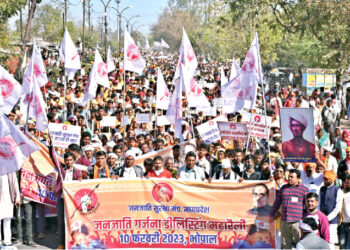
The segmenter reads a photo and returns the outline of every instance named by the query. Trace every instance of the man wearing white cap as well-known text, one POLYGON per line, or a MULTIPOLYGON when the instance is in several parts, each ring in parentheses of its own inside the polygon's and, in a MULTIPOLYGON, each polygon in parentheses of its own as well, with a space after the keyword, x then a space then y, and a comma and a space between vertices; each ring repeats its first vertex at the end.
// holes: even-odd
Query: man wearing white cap
POLYGON ((94 156, 94 147, 90 144, 87 145, 82 148, 82 149, 84 153, 86 158, 90 161, 90 167, 91 165, 93 166, 96 162, 96 160, 94 156))
POLYGON ((143 171, 141 167, 137 165, 134 165, 135 159, 135 153, 130 150, 126 152, 124 157, 125 161, 125 163, 123 166, 116 169, 114 170, 116 171, 112 171, 111 177, 112 179, 125 178, 131 179, 132 178, 142 178, 143 176, 143 171))
POLYGON ((231 168, 232 167, 231 163, 229 159, 223 159, 221 165, 222 165, 222 169, 221 170, 216 172, 214 176, 215 180, 223 180, 238 181, 240 177, 239 178, 238 174, 232 171, 231 168))
POLYGON ((325 240, 318 236, 317 237, 318 226, 314 218, 310 217, 306 217, 299 223, 299 227, 301 231, 302 237, 301 235, 301 240, 297 243, 296 248, 297 250, 306 249, 330 249, 329 243, 325 241, 325 240))
POLYGON ((113 151, 113 147, 117 144, 113 141, 110 141, 106 143, 106 148, 107 154, 114 152, 113 151))
POLYGON ((113 170, 113 169, 117 168, 116 163, 116 162, 118 158, 118 156, 114 153, 109 153, 107 156, 107 162, 108 166, 111 170, 112 172, 113 170))
POLYGON ((298 112, 290 113, 289 122, 289 127, 293 135, 293 139, 283 142, 282 146, 283 152, 284 157, 294 158, 315 158, 315 145, 308 141, 303 138, 303 134, 306 129, 308 125, 307 119, 302 113, 298 112))

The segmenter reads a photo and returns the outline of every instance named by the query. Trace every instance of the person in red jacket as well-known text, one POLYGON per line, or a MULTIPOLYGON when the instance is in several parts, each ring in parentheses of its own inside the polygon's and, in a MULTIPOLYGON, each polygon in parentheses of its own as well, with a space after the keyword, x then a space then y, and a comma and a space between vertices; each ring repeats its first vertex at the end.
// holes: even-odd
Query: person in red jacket
POLYGON ((153 169, 149 171, 147 177, 150 178, 172 178, 172 174, 167 170, 164 167, 164 161, 162 157, 160 156, 156 156, 154 159, 153 169))

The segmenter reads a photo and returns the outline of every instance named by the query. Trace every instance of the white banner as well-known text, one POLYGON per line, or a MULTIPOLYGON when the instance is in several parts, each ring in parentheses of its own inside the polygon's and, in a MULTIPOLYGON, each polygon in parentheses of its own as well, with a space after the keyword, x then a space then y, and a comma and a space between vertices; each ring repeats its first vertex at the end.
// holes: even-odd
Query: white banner
POLYGON ((257 114, 253 114, 253 116, 251 122, 251 127, 250 125, 250 121, 251 113, 245 112, 242 115, 242 123, 246 124, 247 126, 248 132, 251 128, 250 135, 250 136, 257 137, 265 139, 267 139, 267 133, 268 133, 271 126, 271 122, 272 118, 268 116, 265 123, 265 116, 263 115, 257 114))
POLYGON ((73 143, 80 145, 81 130, 81 126, 76 126, 63 124, 49 123, 49 129, 52 141, 53 146, 57 147, 68 148, 69 145, 73 143))
POLYGON ((216 117, 217 113, 217 108, 215 107, 199 107, 196 109, 197 113, 202 112, 203 112, 203 115, 207 116, 211 116, 216 117))
POLYGON ((236 140, 248 141, 248 133, 246 125, 242 123, 226 122, 218 122, 218 127, 221 135, 221 139, 236 140))

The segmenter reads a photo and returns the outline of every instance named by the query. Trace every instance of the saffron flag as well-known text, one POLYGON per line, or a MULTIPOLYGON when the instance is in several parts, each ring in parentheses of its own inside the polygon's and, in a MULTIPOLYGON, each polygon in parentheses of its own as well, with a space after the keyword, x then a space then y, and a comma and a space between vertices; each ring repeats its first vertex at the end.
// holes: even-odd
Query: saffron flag
MULTIPOLYGON (((32 141, 41 149, 33 153, 26 159, 22 165, 21 171, 20 188, 22 193, 24 197, 35 202, 42 203, 46 205, 55 207, 57 199, 53 192, 55 187, 58 174, 58 171, 50 156, 49 148, 38 141, 32 137, 32 141)), ((63 164, 63 160, 61 157, 60 160, 63 164)))
POLYGON ((65 66, 66 74, 67 74, 69 79, 73 78, 76 71, 77 71, 81 68, 80 57, 77 49, 75 46, 74 42, 73 42, 67 29, 66 29, 64 34, 62 43, 59 52, 60 57, 63 62, 64 62, 65 66))
POLYGON ((18 129, 4 114, 0 114, 0 176, 10 173, 18 171, 21 167, 26 158, 32 153, 40 149, 18 129))
POLYGON ((257 84, 262 81, 261 64, 259 48, 258 39, 257 33, 247 54, 241 69, 237 77, 231 80, 222 87, 223 107, 223 113, 231 113, 240 111, 244 108, 252 108, 255 103, 257 84))
POLYGON ((0 93, 1 97, 0 98, 2 101, 0 104, 0 113, 9 114, 11 111, 13 107, 17 102, 20 97, 21 97, 22 89, 21 85, 16 81, 12 75, 1 66, 0 67, 0 93))
POLYGON ((158 68, 157 80, 157 84, 156 103, 156 108, 159 109, 168 109, 170 98, 170 96, 169 91, 165 82, 164 79, 163 75, 160 68, 158 68))
POLYGON ((125 30, 124 41, 124 70, 127 70, 138 73, 140 75, 141 75, 146 65, 144 60, 143 59, 139 49, 132 38, 129 33, 125 30))
POLYGON ((40 87, 46 86, 44 85, 47 84, 48 80, 45 67, 43 61, 41 54, 36 45, 34 43, 33 48, 33 50, 31 59, 27 67, 23 77, 22 86, 22 94, 26 94, 32 92, 33 86, 34 85, 32 76, 33 74, 35 78, 37 83, 40 87))
POLYGON ((116 69, 114 62, 111 51, 110 47, 109 45, 108 50, 106 63, 107 65, 107 72, 109 73, 116 69))
POLYGON ((109 87, 109 83, 107 69, 106 64, 103 62, 99 52, 97 48, 96 47, 95 54, 95 58, 94 63, 90 72, 87 85, 85 89, 84 95, 83 104, 84 105, 91 100, 96 96, 97 85, 99 84, 105 87, 109 87))

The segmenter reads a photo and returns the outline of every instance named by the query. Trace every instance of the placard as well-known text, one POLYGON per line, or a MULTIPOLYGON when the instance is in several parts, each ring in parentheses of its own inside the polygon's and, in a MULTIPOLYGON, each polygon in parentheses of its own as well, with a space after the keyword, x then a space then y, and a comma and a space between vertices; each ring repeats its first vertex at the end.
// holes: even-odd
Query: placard
POLYGON ((68 148, 69 145, 73 143, 80 145, 81 130, 81 126, 76 126, 64 124, 49 123, 49 129, 53 146, 57 147, 68 148))
POLYGON ((250 118, 252 113, 244 112, 242 116, 242 123, 246 124, 247 126, 248 134, 250 129, 250 136, 255 137, 264 138, 262 139, 267 139, 268 137, 269 130, 271 126, 271 122, 272 118, 268 116, 267 117, 265 122, 265 115, 255 114, 254 113, 252 119, 250 118))
POLYGON ((150 121, 150 114, 148 113, 139 113, 137 114, 136 115, 136 123, 149 123, 150 121))
POLYGON ((315 155, 316 151, 315 144, 315 134, 314 123, 313 108, 281 108, 280 111, 281 123, 282 145, 283 156, 285 161, 300 162, 315 162, 316 160, 315 155))
POLYGON ((100 126, 105 127, 115 127, 116 125, 117 117, 115 116, 103 116, 101 121, 100 122, 100 126))
POLYGON ((218 128, 217 123, 215 120, 209 120, 209 121, 202 124, 196 127, 198 132, 205 143, 210 143, 215 142, 219 140, 221 140, 220 132, 218 128))
POLYGON ((170 121, 165 117, 167 116, 157 116, 157 121, 156 125, 159 126, 171 125, 170 121))
POLYGON ((221 135, 221 139, 236 140, 247 141, 248 139, 248 133, 246 125, 242 123, 226 122, 217 122, 219 130, 221 135))

